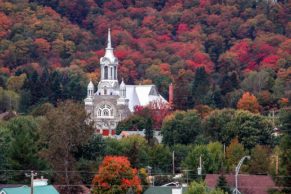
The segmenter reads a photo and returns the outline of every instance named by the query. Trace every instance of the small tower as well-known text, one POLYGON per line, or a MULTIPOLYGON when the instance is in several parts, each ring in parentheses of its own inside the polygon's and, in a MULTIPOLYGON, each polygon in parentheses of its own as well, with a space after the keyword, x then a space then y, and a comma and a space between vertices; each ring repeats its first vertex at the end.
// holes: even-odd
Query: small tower
POLYGON ((92 106, 93 104, 94 89, 94 85, 91 80, 90 81, 87 87, 87 98, 84 100, 85 104, 85 105, 92 106))
POLYGON ((123 78, 122 81, 120 85, 120 98, 126 98, 126 88, 123 78))
POLYGON ((122 78, 122 81, 120 85, 119 92, 119 98, 117 102, 118 105, 128 105, 129 100, 127 99, 126 98, 126 86, 122 78))
POLYGON ((94 94, 94 85, 91 80, 90 81, 87 87, 87 96, 88 98, 92 98, 94 94))

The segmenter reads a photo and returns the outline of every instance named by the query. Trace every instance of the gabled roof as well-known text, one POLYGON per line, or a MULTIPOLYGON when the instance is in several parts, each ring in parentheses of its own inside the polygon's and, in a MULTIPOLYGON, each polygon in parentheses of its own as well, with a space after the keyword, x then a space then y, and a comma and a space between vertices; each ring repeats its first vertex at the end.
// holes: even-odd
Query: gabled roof
MULTIPOLYGON (((257 175, 239 174, 238 177, 238 188, 240 192, 247 194, 268 194, 267 190, 268 191, 271 188, 276 188, 275 184, 270 176, 262 175, 257 175)), ((207 174, 205 180, 207 186, 211 188, 215 188, 218 178, 221 175, 217 174, 207 174)), ((224 175, 228 184, 230 188, 234 188, 235 186, 235 176, 233 175, 224 175)))
POLYGON ((167 102, 158 92, 155 85, 126 85, 126 98, 129 99, 129 108, 132 112, 134 111, 134 107, 138 105, 139 106, 146 106, 150 104, 150 102, 157 101, 167 102))
MULTIPOLYGON (((6 194, 30 194, 30 187, 26 186, 20 186, 22 187, 8 188, 2 188, 0 191, 4 191, 5 193, 6 194)), ((59 194, 59 193, 53 186, 49 185, 47 186, 40 186, 34 187, 34 194, 59 194)))
MULTIPOLYGON (((151 187, 147 189, 144 193, 145 194, 172 194, 172 190, 178 187, 165 187, 157 186, 155 187, 151 187)), ((187 188, 183 187, 182 189, 182 193, 184 194, 187 190, 187 188)))

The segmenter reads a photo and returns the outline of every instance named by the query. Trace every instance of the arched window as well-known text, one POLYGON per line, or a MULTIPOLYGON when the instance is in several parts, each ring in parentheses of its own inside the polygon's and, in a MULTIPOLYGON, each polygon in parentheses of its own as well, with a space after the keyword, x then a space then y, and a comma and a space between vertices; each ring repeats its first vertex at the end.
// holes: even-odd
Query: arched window
POLYGON ((108 66, 105 66, 104 69, 104 79, 108 79, 108 66))
POLYGON ((117 69, 115 65, 114 70, 114 79, 117 79, 117 69))
POLYGON ((104 104, 100 106, 97 111, 97 117, 106 118, 115 116, 114 115, 114 111, 113 109, 110 105, 104 104))
POLYGON ((106 108, 104 111, 103 109, 103 116, 108 117, 109 116, 109 112, 106 108))
POLYGON ((112 81, 113 77, 113 67, 110 67, 110 78, 112 81))

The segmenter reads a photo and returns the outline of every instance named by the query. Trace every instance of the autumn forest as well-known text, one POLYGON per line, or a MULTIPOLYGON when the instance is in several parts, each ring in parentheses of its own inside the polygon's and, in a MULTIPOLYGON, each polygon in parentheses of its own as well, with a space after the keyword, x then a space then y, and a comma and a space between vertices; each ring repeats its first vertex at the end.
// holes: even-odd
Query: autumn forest
MULTIPOLYGON (((45 170, 50 169, 62 171, 64 161, 71 161, 66 170, 73 172, 70 178, 63 179, 63 175, 53 177, 53 173, 47 173, 52 182, 66 184, 77 184, 81 182, 90 186, 94 174, 74 174, 75 170, 97 172, 98 165, 105 158, 102 168, 107 167, 111 156, 118 155, 117 160, 125 163, 126 169, 132 164, 142 174, 145 166, 151 165, 156 173, 171 173, 171 154, 173 150, 178 153, 177 165, 195 169, 193 162, 202 153, 209 153, 207 170, 211 173, 219 173, 224 164, 227 172, 231 172, 240 157, 246 153, 250 154, 260 162, 245 167, 244 172, 257 174, 276 173, 266 165, 262 170, 252 166, 262 166, 262 158, 273 164, 271 154, 282 154, 280 160, 285 161, 279 171, 289 179, 277 180, 277 184, 284 185, 290 189, 291 160, 290 148, 291 58, 291 1, 285 0, 97 0, 0 0, 0 113, 10 113, 1 117, 0 129, 0 183, 15 183, 24 179, 21 173, 8 177, 2 173, 1 169, 19 170, 32 168, 45 170), (169 85, 173 83, 174 91, 173 106, 164 112, 153 113, 148 108, 136 107, 134 115, 119 124, 116 131, 150 128, 161 132, 164 138, 162 144, 152 143, 152 130, 145 138, 135 137, 118 141, 113 139, 103 139, 99 136, 92 136, 94 129, 85 122, 85 113, 82 109, 89 79, 96 85, 100 79, 100 58, 104 55, 108 29, 110 27, 115 56, 119 59, 118 80, 124 79, 125 84, 155 84, 159 92, 165 99, 169 99, 169 85), (68 153, 67 158, 49 157, 63 148, 63 143, 66 139, 73 146, 67 148, 68 153), (65 123, 64 114, 71 114, 72 118, 65 127, 74 138, 68 139, 57 126, 65 123), (288 135, 277 139, 271 135, 275 126, 279 126, 288 135), (222 150, 226 145, 227 165, 217 159, 215 154, 222 150), (240 150, 240 155, 235 156, 235 149, 240 150), (80 128, 73 129, 71 121, 80 128), (81 133, 79 129, 86 130, 87 134, 81 133), (50 142, 50 137, 54 137, 55 142, 50 142), (23 137, 29 138, 26 142, 22 141, 23 137), (32 148, 34 141, 39 143, 32 148), (1 161, 10 161, 9 165, 1 161)), ((140 185, 147 184, 146 179, 137 180, 137 171, 130 169, 139 194, 142 189, 140 185)), ((103 184, 104 179, 96 176, 93 181, 103 184)))

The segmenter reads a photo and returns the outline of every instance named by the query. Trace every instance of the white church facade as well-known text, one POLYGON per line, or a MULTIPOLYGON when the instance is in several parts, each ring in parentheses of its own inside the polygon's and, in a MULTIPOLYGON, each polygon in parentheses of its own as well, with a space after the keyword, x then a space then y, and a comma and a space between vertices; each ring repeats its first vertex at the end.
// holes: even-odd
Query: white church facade
POLYGON ((94 85, 91 80, 88 85, 87 92, 87 96, 85 100, 84 99, 86 112, 90 114, 90 118, 94 123, 96 130, 96 132, 101 134, 104 136, 108 136, 115 135, 115 130, 118 124, 121 120, 125 119, 133 113, 135 106, 147 106, 152 102, 157 101, 167 103, 167 101, 159 94, 157 89, 155 85, 126 85, 123 80, 119 84, 118 77, 118 67, 119 63, 117 58, 115 57, 111 43, 110 28, 108 31, 108 39, 107 46, 105 50, 105 55, 100 60, 101 75, 101 79, 98 84, 96 92, 94 85))

